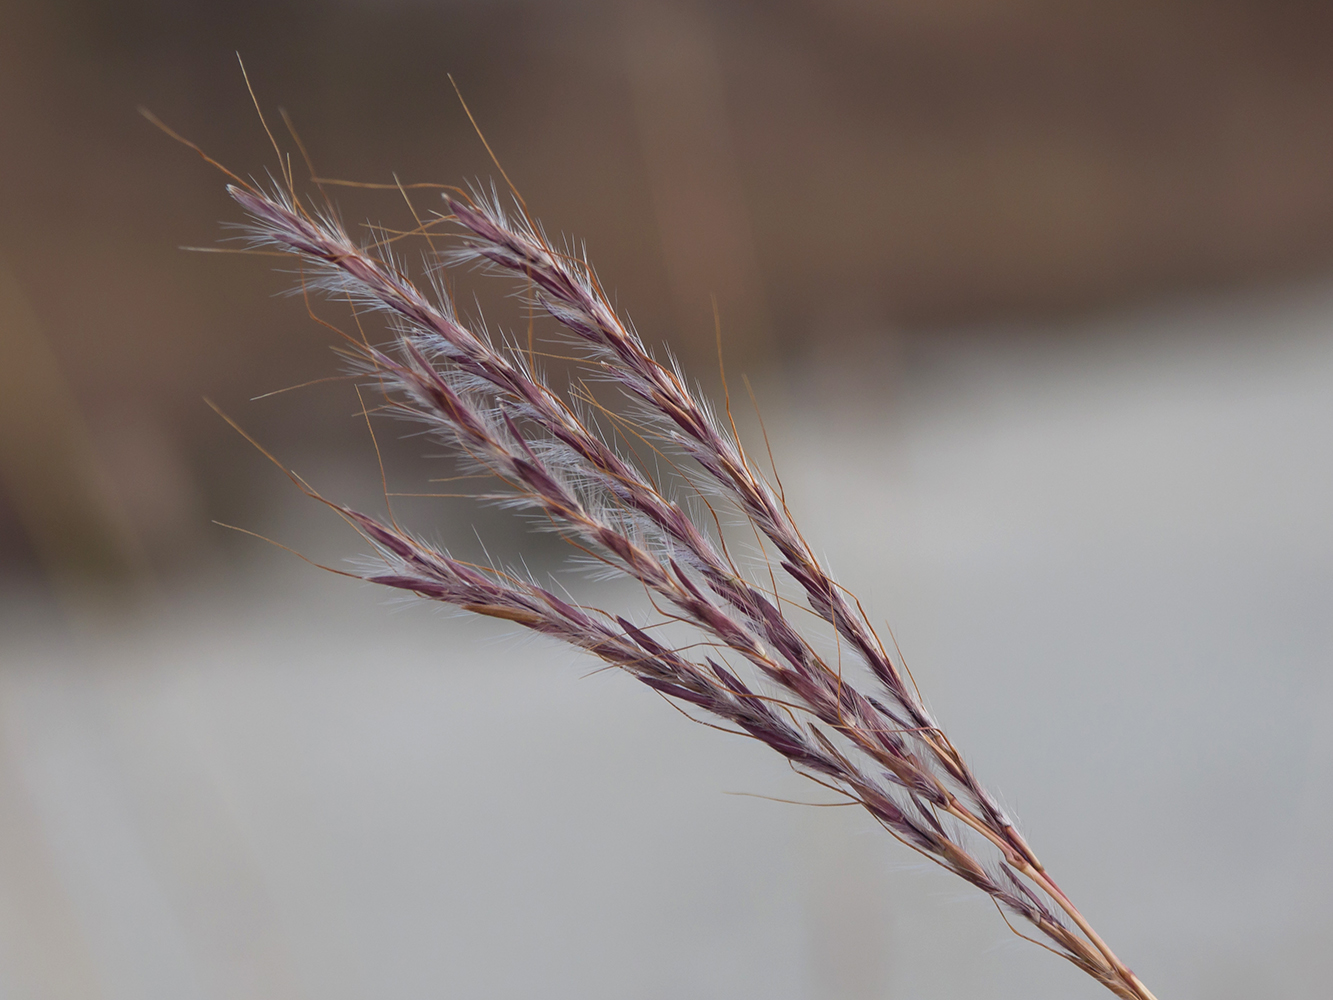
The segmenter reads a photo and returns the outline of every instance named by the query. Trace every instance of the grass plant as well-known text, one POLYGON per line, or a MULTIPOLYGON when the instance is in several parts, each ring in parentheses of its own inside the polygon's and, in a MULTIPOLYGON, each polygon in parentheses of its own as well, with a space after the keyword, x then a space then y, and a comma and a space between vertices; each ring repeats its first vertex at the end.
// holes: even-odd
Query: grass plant
POLYGON ((249 250, 288 258, 300 275, 298 289, 311 304, 320 297, 349 306, 356 320, 352 333, 328 323, 374 411, 416 423, 496 486, 482 498, 529 512, 538 526, 560 532, 583 558, 632 580, 650 596, 654 612, 641 618, 581 604, 525 571, 464 561, 398 525, 327 499, 289 471, 297 486, 344 518, 376 555, 360 572, 338 572, 542 633, 622 669, 697 718, 765 743, 808 778, 865 809, 892 837, 989 895, 1013 931, 1066 959, 1122 999, 1156 1000, 1075 907, 927 709, 901 659, 882 644, 858 600, 835 582, 793 520, 775 470, 766 473, 740 443, 729 403, 717 413, 668 355, 658 356, 613 306, 584 254, 548 238, 506 176, 507 194, 437 185, 392 185, 413 209, 414 229, 353 239, 326 192, 332 183, 311 172, 313 196, 301 195, 289 157, 275 140, 281 175, 264 185, 227 172, 249 250), (545 382, 534 344, 494 335, 460 315, 445 276, 469 267, 510 281, 526 305, 558 323, 563 353, 577 356, 580 374, 563 393, 545 382), (414 238, 425 242, 415 276, 403 248, 414 238), (740 558, 737 524, 758 556, 740 558), (424 188, 435 201, 424 213, 413 206, 424 188), (601 402, 593 388, 620 396, 619 406, 601 402))

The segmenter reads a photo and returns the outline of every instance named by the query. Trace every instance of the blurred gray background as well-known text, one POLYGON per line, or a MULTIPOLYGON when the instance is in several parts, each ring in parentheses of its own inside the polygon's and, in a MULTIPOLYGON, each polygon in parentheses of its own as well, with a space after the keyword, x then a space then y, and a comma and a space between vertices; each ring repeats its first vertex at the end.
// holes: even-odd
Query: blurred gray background
MULTIPOLYGON (((136 115, 142 104, 239 173, 261 177, 275 162, 235 62, 240 50, 265 112, 288 108, 322 175, 368 181, 488 182, 496 174, 445 76, 452 73, 509 174, 550 230, 584 239, 602 278, 651 343, 668 343, 710 390, 718 389, 712 298, 717 299, 733 396, 749 375, 797 522, 876 621, 890 624, 930 704, 1092 922, 1163 1000, 1325 996, 1333 925, 1333 676, 1333 11, 1312 3, 784 2, 750 3, 361 0, 212 3, 0 1, 0 996, 353 1000, 370 997, 1066 998, 1104 995, 1071 967, 1012 936, 984 898, 919 860, 852 810, 804 808, 747 796, 819 801, 770 751, 690 724, 638 686, 560 648, 361 588, 210 522, 239 524, 337 566, 358 540, 311 504, 201 402, 209 396, 329 496, 381 510, 375 455, 349 386, 335 381, 253 402, 250 397, 339 373, 329 339, 263 259, 180 252, 217 243, 236 216, 217 173, 136 115)), ((445 499, 401 506, 405 519, 453 547, 559 572, 565 549, 496 511, 445 499)), ((390 488, 411 492, 446 471, 383 429, 390 488)), ((397 194, 338 193, 348 223, 410 220, 397 194)), ((526 322, 499 285, 459 278, 495 326, 526 322)), ((633 612, 633 590, 562 574, 580 597, 633 612)), ((743 435, 762 451, 759 421, 740 409, 743 435)))

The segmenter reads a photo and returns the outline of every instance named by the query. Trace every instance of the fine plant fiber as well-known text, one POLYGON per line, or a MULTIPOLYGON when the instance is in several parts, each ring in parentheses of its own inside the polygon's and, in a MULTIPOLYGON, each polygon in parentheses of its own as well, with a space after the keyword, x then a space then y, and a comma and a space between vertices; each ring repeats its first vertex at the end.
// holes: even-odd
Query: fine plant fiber
POLYGON ((326 192, 333 182, 310 172, 313 195, 300 194, 290 158, 275 140, 280 176, 261 183, 226 172, 249 251, 288 258, 313 317, 317 298, 346 306, 356 318, 352 334, 324 320, 355 377, 361 410, 409 421, 460 458, 467 474, 488 477, 494 486, 477 497, 528 513, 534 527, 561 533, 584 564, 634 581, 650 596, 653 612, 637 620, 562 596, 524 569, 468 563, 397 524, 324 498, 289 471, 294 484, 339 514, 365 541, 376 557, 348 575, 519 626, 570 644, 632 675, 698 719, 765 743, 800 773, 863 808, 895 839, 989 895, 1013 931, 1069 961, 1123 999, 1156 999, 1087 923, 930 713, 900 659, 885 649, 860 604, 821 564, 790 515, 776 471, 766 475, 738 441, 729 396, 719 413, 671 358, 657 355, 613 306, 582 249, 551 241, 515 189, 426 185, 362 185, 396 190, 411 208, 417 227, 400 233, 378 228, 367 241, 352 238, 326 192), (496 335, 458 311, 448 278, 461 268, 510 281, 526 315, 541 313, 559 325, 557 354, 577 359, 576 378, 563 393, 546 383, 534 341, 496 335), (424 239, 422 266, 415 277, 398 245, 424 239), (590 386, 610 387, 622 398, 619 407, 600 402, 590 386), (438 201, 424 214, 413 205, 423 187, 438 201))

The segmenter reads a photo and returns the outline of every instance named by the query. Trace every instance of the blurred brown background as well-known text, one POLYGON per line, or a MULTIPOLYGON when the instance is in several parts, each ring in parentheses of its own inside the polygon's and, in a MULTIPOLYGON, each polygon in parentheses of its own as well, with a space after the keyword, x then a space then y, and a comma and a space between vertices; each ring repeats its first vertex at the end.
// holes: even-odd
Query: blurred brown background
MULTIPOLYGON (((1333 728, 1333 7, 1312 2, 612 1, 382 0, 227 2, 0 0, 0 996, 46 1000, 364 1000, 390 997, 766 1000, 1094 1000, 1101 987, 1009 933, 985 900, 916 861, 853 810, 796 808, 725 791, 810 802, 812 794, 764 750, 691 725, 628 680, 548 643, 386 599, 209 521, 237 523, 340 567, 359 545, 206 407, 209 396, 330 497, 382 511, 374 450, 345 381, 251 401, 251 397, 339 372, 330 341, 268 259, 181 251, 219 245, 238 216, 218 173, 137 115, 142 104, 239 173, 263 178, 276 164, 235 62, 239 49, 270 122, 288 108, 322 174, 349 179, 488 183, 497 175, 447 81, 452 72, 505 167, 550 232, 583 239, 603 281, 652 344, 668 343, 709 389, 718 387, 712 297, 718 302, 733 402, 752 452, 764 446, 738 377, 752 375, 789 503, 822 559, 895 635, 932 706, 1092 921, 1164 1000, 1325 1000, 1333 973, 1333 728)), ((555 570, 569 549, 502 513, 461 500, 395 501, 403 522, 471 557, 555 570)), ((381 436, 391 487, 409 492, 440 470, 387 426, 381 436)), ((396 193, 338 190, 344 220, 402 226, 411 216, 396 193)), ((502 284, 460 276, 459 291, 501 329, 524 324, 502 284)), ((560 585, 633 617, 643 595, 568 571, 560 585)))
MULTIPOLYGON (((254 457, 200 401, 213 396, 275 446, 318 450, 347 420, 347 399, 313 392, 289 408, 244 405, 249 395, 328 374, 334 367, 297 303, 269 298, 286 284, 260 261, 182 253, 178 245, 213 245, 237 214, 222 192, 222 178, 135 114, 141 103, 237 171, 259 175, 274 164, 233 55, 240 50, 265 109, 289 108, 322 173, 365 180, 487 180, 495 175, 445 77, 452 72, 513 179, 551 230, 585 238, 603 277, 652 342, 668 341, 695 370, 714 370, 710 296, 717 295, 732 365, 751 372, 800 370, 814 357, 871 339, 890 352, 959 325, 1021 325, 1114 309, 1174 294, 1324 276, 1333 257, 1333 11, 1319 2, 1140 3, 800 0, 771 3, 268 0, 262 3, 7 1, 0 5, 0 244, 5 286, 0 564, 12 571, 120 572, 133 565, 170 575, 229 544, 206 521, 257 519, 254 457)), ((396 198, 347 198, 348 219, 394 220, 403 214, 396 198)))

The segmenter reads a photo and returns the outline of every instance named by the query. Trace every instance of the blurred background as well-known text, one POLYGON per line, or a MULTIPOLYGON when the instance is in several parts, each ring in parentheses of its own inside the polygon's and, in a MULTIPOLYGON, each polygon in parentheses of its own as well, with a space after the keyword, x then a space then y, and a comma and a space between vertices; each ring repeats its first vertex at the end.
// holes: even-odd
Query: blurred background
MULTIPOLYGON (((219 173, 141 118, 140 104, 239 174, 261 177, 277 165, 235 60, 239 50, 270 123, 286 108, 322 176, 378 182, 499 180, 447 78, 452 73, 503 166, 549 231, 583 239, 603 281, 651 344, 668 344, 711 391, 718 388, 714 299, 733 393, 749 375, 797 521, 876 620, 887 619, 943 723, 1024 820, 1029 838, 1102 933, 1161 998, 1323 997, 1331 968, 1333 719, 1333 10, 1314 2, 1053 3, 1042 0, 781 0, 777 2, 412 0, 0 2, 0 996, 122 998, 472 996, 897 998, 1101 996, 1071 968, 1009 935, 991 907, 845 810, 803 809, 723 792, 815 799, 771 754, 690 725, 626 680, 504 630, 397 604, 212 523, 238 524, 338 566, 358 541, 312 505, 202 402, 208 396, 330 497, 381 510, 375 453, 346 382, 251 398, 339 373, 329 338, 266 259, 181 251, 218 245, 237 216, 219 173)), ((399 509, 449 546, 558 571, 563 547, 495 511, 445 499, 399 509)), ((344 219, 404 227, 412 216, 396 193, 338 190, 344 219)), ((417 490, 439 468, 385 431, 390 488, 417 490)), ((504 288, 459 276, 462 294, 501 329, 526 323, 504 288)), ((578 594, 633 610, 635 595, 565 575, 578 594)), ((752 449, 763 444, 756 418, 737 412, 752 449)))

